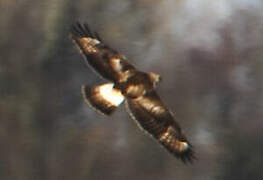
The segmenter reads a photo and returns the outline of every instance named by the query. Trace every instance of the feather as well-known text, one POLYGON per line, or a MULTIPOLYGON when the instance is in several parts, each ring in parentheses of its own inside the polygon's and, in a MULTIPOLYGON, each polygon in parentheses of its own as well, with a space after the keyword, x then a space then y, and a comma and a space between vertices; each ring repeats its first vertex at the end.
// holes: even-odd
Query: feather
POLYGON ((113 88, 114 84, 112 83, 107 83, 97 86, 90 87, 86 85, 83 85, 81 89, 82 89, 82 93, 86 103, 87 103, 97 110, 98 111, 105 115, 111 115, 122 102, 123 102, 124 98, 120 91, 117 89, 113 88))

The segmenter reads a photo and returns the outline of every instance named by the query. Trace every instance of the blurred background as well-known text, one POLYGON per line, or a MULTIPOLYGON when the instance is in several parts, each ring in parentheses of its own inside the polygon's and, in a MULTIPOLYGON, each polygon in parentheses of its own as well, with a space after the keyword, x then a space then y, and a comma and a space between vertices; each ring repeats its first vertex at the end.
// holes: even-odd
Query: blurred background
POLYGON ((121 180, 151 180, 155 179, 174 180, 218 180, 233 179, 244 180, 251 179, 256 180, 263 179, 262 165, 263 137, 263 15, 263 1, 259 0, 85 0, 47 0, 43 1, 25 0, 0 0, 0 179, 7 180, 96 180, 100 179, 121 180), (69 38, 69 26, 77 20, 88 23, 92 29, 98 31, 106 43, 126 55, 140 70, 156 72, 162 76, 163 80, 158 87, 158 91, 166 104, 175 113, 176 119, 181 125, 195 149, 198 160, 192 165, 185 165, 161 148, 157 142, 143 133, 129 117, 123 105, 110 119, 100 115, 84 103, 79 89, 82 84, 96 85, 103 82, 91 69, 87 68, 81 56, 69 38))

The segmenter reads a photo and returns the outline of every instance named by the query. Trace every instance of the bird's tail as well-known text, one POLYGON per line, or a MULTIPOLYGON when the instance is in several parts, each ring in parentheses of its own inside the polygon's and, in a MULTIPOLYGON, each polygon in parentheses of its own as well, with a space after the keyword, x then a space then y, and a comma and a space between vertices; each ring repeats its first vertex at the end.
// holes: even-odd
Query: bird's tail
POLYGON ((119 89, 114 88, 114 84, 112 83, 106 83, 96 86, 90 87, 86 85, 83 85, 81 89, 82 90, 82 94, 85 101, 87 103, 98 111, 104 114, 105 115, 111 115, 122 102, 123 102, 124 98, 124 97, 119 89))

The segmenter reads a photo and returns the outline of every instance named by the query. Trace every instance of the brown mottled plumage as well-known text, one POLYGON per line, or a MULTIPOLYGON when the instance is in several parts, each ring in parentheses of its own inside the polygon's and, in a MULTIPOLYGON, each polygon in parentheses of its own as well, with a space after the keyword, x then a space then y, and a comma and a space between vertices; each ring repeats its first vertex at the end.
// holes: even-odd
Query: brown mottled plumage
POLYGON ((131 64, 127 60, 125 56, 120 54, 106 45, 96 33, 91 32, 87 24, 76 23, 71 29, 71 35, 72 39, 85 57, 87 63, 104 78, 111 82, 92 87, 86 86, 82 86, 82 93, 86 102, 100 112, 106 115, 111 115, 115 110, 123 101, 125 99, 130 116, 135 120, 140 127, 153 137, 165 148, 175 156, 185 162, 192 162, 195 157, 193 152, 192 147, 184 135, 178 123, 174 119, 173 115, 162 102, 155 90, 156 85, 160 79, 160 75, 153 73, 146 73, 139 71, 131 64))

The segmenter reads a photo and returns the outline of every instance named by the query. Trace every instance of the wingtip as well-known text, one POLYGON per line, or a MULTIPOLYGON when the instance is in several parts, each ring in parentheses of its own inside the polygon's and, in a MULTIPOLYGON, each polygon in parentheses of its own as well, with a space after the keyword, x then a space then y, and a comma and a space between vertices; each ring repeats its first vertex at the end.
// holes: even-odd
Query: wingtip
POLYGON ((190 144, 190 148, 186 151, 179 155, 176 155, 178 158, 182 160, 184 164, 193 164, 197 159, 195 155, 195 151, 194 153, 193 148, 190 144))
POLYGON ((82 23, 78 21, 76 21, 76 22, 72 24, 70 28, 70 32, 73 36, 82 37, 88 37, 95 38, 94 34, 91 31, 87 23, 82 23))
POLYGON ((88 23, 82 23, 79 21, 77 21, 71 25, 70 28, 70 36, 73 40, 74 39, 81 37, 89 37, 95 39, 96 39, 101 42, 103 42, 101 37, 100 37, 99 33, 95 31, 91 31, 90 26, 89 27, 88 23))

